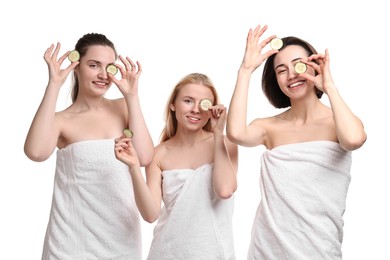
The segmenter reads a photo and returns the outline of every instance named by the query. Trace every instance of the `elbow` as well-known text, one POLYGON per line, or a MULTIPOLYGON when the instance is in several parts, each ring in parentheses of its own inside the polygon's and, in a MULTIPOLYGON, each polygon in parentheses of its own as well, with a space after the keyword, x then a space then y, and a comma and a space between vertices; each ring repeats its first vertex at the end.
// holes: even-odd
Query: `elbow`
POLYGON ((155 222, 158 218, 158 214, 142 214, 142 218, 145 219, 143 220, 151 224, 155 222))
POLYGON ((145 221, 151 224, 155 222, 157 219, 158 218, 144 217, 143 216, 144 221, 145 221))
POLYGON ((234 143, 239 144, 241 140, 240 137, 241 136, 238 132, 231 130, 227 130, 226 135, 229 140, 234 143))
POLYGON ((341 142, 340 141, 340 145, 342 146, 342 148, 348 151, 353 151, 358 149, 366 142, 367 138, 367 136, 365 132, 364 132, 359 135, 354 137, 347 141, 341 142))
POLYGON ((50 155, 48 156, 36 151, 29 149, 26 147, 25 146, 24 151, 25 155, 31 160, 37 162, 42 162, 48 159, 50 155))
POLYGON ((236 190, 237 187, 236 186, 232 188, 228 188, 215 190, 215 194, 219 197, 217 198, 223 199, 227 199, 231 198, 236 190))
POLYGON ((144 154, 138 155, 140 164, 143 168, 144 167, 148 165, 152 162, 153 157, 153 153, 148 153, 144 154))

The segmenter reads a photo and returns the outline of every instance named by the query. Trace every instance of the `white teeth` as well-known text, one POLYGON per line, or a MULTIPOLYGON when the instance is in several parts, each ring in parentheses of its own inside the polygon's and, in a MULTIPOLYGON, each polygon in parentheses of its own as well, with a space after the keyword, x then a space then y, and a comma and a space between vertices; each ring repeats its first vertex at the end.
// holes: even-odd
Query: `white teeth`
POLYGON ((199 118, 189 117, 188 116, 189 119, 194 120, 201 120, 199 118))
POLYGON ((290 87, 295 87, 299 85, 303 84, 303 82, 297 82, 295 83, 290 85, 290 87))

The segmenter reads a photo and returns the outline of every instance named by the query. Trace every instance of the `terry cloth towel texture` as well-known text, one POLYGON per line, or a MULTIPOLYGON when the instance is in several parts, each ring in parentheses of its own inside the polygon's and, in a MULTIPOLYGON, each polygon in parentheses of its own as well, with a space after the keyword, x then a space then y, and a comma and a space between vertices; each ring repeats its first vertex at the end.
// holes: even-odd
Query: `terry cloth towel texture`
POLYGON ((134 200, 131 178, 127 166, 115 158, 114 151, 114 139, 105 139, 103 140, 84 141, 71 144, 64 148, 57 150, 57 159, 51 210, 45 238, 42 259, 47 260, 58 260, 110 259, 114 260, 131 259, 140 260, 142 257, 140 216, 134 200))
POLYGON ((234 203, 234 197, 224 200, 217 197, 214 193, 212 186, 212 172, 213 166, 209 164, 205 164, 195 169, 181 169, 165 171, 162 173, 163 177, 163 199, 164 205, 161 210, 160 216, 154 230, 154 235, 147 260, 228 260, 235 259, 235 255, 233 239, 232 219, 234 203))
POLYGON ((338 143, 329 141, 314 141, 302 143, 283 145, 264 152, 262 158, 260 179, 261 201, 257 210, 252 229, 252 236, 247 259, 310 260, 329 259, 333 260, 342 259, 341 247, 343 236, 343 215, 345 210, 347 193, 351 177, 350 172, 352 160, 351 153, 342 149, 338 143))

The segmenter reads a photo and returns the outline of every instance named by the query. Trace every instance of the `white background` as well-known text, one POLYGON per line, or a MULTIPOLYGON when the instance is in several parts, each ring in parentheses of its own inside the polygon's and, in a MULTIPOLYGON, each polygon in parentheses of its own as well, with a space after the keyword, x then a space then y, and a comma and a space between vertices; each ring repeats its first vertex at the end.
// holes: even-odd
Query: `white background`
MULTIPOLYGON (((43 95, 48 79, 47 67, 43 59, 43 53, 52 43, 61 42, 62 47, 61 53, 73 49, 76 42, 83 34, 91 32, 103 33, 114 42, 119 53, 140 61, 143 66, 143 73, 140 80, 140 97, 145 117, 156 145, 163 125, 163 111, 169 94, 179 79, 190 72, 202 72, 211 77, 219 92, 223 103, 228 106, 244 51, 247 31, 258 24, 269 24, 267 36, 275 34, 281 37, 292 35, 300 37, 310 42, 321 52, 329 47, 333 77, 340 92, 351 108, 364 122, 368 138, 366 144, 359 150, 353 152, 352 180, 347 199, 344 231, 343 252, 345 260, 368 259, 390 259, 389 244, 389 166, 389 108, 387 102, 389 98, 389 15, 383 1, 299 1, 282 0, 278 1, 203 1, 103 1, 99 0, 37 1, 2 1, 0 18, 1 34, 1 82, 3 99, 1 103, 0 168, 0 201, 1 209, 0 234, 1 242, 0 259, 40 259, 44 236, 50 208, 55 164, 55 154, 44 163, 31 162, 23 153, 23 145, 29 126, 43 95)), ((259 160, 263 147, 246 148, 240 147, 240 156, 234 220, 237 260, 245 259, 253 217, 260 198, 258 182, 259 174, 259 160)), ((254 74, 251 82, 249 104, 249 120, 258 117, 269 116, 280 112, 272 107, 264 97, 260 87, 261 73, 260 69, 254 74)), ((58 100, 58 111, 70 104, 70 81, 65 84, 58 100)), ((143 222, 144 257, 146 257, 154 225, 143 222)), ((115 97, 119 94, 114 85, 107 95, 115 97)))

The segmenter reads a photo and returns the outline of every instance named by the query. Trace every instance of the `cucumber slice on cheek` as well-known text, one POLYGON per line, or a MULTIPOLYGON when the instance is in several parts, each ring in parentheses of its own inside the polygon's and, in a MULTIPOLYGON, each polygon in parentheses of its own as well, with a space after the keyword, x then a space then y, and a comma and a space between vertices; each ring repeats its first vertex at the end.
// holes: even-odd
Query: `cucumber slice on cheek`
POLYGON ((80 55, 78 51, 77 50, 73 50, 69 53, 68 58, 71 62, 75 62, 79 60, 80 59, 80 55))
POLYGON ((133 132, 127 128, 123 129, 123 131, 124 135, 128 138, 132 138, 133 136, 133 132))
POLYGON ((111 64, 106 67, 106 71, 111 74, 114 75, 118 72, 118 68, 113 64, 111 64))

